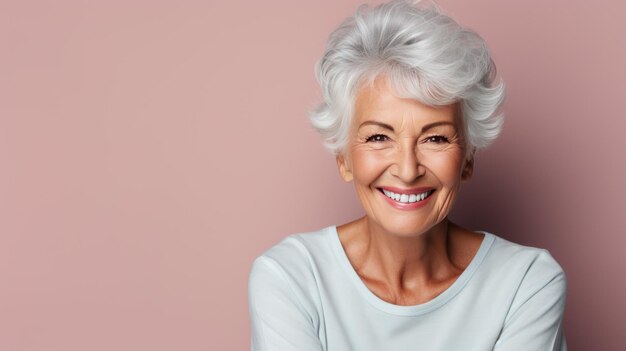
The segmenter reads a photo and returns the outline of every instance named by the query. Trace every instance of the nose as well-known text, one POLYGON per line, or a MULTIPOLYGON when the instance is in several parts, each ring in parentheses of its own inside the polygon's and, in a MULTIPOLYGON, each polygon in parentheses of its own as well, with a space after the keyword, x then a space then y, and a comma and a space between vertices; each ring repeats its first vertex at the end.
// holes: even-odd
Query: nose
POLYGON ((413 145, 406 145, 399 148, 395 156, 394 163, 392 169, 391 174, 400 179, 407 184, 411 184, 419 177, 423 176, 425 169, 420 160, 421 156, 420 156, 417 148, 413 145))

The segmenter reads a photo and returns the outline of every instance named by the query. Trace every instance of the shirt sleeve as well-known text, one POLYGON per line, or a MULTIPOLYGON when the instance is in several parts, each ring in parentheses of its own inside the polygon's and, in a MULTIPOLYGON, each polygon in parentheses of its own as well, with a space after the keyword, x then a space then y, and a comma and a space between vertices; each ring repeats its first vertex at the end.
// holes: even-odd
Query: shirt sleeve
POLYGON ((323 351, 312 317, 307 311, 302 302, 303 297, 297 295, 291 286, 282 268, 273 260, 260 256, 254 262, 249 277, 248 288, 249 311, 251 322, 251 351, 297 350, 302 351, 323 351))
POLYGON ((543 250, 529 268, 519 288, 499 337, 495 345, 494 351, 520 351, 524 350, 543 351, 566 351, 567 349, 562 323, 567 291, 567 282, 563 270, 547 251, 543 250))

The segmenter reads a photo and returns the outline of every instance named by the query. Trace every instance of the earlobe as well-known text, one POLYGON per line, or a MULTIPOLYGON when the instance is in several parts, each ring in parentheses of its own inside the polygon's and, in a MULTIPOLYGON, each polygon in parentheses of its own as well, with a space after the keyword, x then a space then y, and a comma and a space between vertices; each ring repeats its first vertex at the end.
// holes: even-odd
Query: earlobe
POLYGON ((336 160, 340 174, 342 178, 344 181, 349 182, 353 180, 353 176, 352 174, 351 167, 348 162, 347 163, 344 157, 342 154, 336 156, 336 160))
POLYGON ((461 180, 466 181, 470 179, 473 173, 474 159, 472 154, 468 160, 467 159, 461 175, 461 180))

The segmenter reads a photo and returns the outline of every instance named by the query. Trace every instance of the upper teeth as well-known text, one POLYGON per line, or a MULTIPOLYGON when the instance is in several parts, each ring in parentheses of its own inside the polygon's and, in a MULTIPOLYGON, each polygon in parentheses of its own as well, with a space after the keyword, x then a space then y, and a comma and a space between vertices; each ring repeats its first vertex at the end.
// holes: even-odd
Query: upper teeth
POLYGON ((429 191, 424 192, 419 194, 399 194, 383 189, 384 194, 390 198, 394 199, 396 201, 404 203, 410 203, 414 202, 421 201, 428 195, 429 191))

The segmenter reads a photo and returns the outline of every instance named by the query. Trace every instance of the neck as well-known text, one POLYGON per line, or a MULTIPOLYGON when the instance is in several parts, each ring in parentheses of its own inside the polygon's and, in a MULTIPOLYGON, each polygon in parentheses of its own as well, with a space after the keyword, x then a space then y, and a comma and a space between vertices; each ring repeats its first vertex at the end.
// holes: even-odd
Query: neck
POLYGON ((449 279, 451 275, 459 274, 453 264, 449 252, 449 232, 451 225, 446 218, 438 224, 421 234, 409 236, 400 236, 396 234, 390 233, 366 217, 363 222, 364 228, 363 232, 367 240, 364 248, 360 270, 365 276, 379 277, 390 289, 400 291, 414 287, 421 287, 431 285, 449 279))

